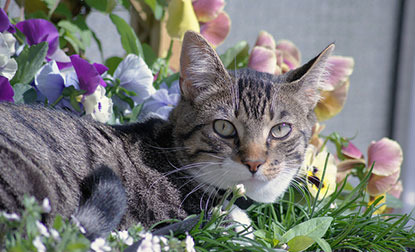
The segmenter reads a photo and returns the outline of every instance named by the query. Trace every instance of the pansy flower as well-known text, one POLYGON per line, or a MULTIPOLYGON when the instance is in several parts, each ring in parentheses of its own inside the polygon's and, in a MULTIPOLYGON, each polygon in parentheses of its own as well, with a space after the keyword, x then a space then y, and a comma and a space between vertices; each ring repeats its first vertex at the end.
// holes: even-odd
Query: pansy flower
POLYGON ((318 196, 318 201, 330 195, 335 191, 336 185, 336 181, 337 165, 336 167, 334 156, 329 153, 324 149, 317 153, 313 145, 310 145, 307 149, 304 162, 302 167, 302 171, 306 173, 306 181, 307 187, 312 196, 316 197, 320 187, 320 192, 318 196), (324 169, 326 169, 325 173, 323 178, 324 169), (327 157, 327 166, 325 166, 327 157))
POLYGON ((227 13, 223 11, 225 4, 225 0, 198 0, 194 1, 188 0, 172 0, 169 4, 168 10, 167 31, 171 37, 182 39, 186 31, 190 30, 198 32, 204 37, 215 47, 221 44, 229 34, 231 22, 227 13))
POLYGON ((5 9, 0 8, 0 32, 2 33, 4 32, 15 33, 15 29, 14 25, 11 24, 7 14, 4 10, 5 9))
MULTIPOLYGON (((301 62, 301 54, 295 44, 287 40, 275 41, 272 35, 262 30, 257 39, 256 43, 251 52, 248 63, 248 67, 261 72, 279 75, 299 67, 301 62)), ((330 56, 327 61, 328 71, 320 92, 321 99, 316 106, 315 111, 318 121, 324 121, 338 114, 343 108, 347 97, 349 85, 349 78, 353 71, 354 65, 354 58, 338 56, 330 56)))
POLYGON ((43 42, 47 42, 49 47, 48 46, 47 59, 50 60, 55 60, 57 63, 60 69, 67 67, 71 65, 71 60, 59 47, 59 35, 58 31, 54 25, 50 22, 44 19, 31 19, 23 21, 16 24, 16 26, 26 37, 27 42, 29 46, 43 42))
POLYGON ((0 102, 3 101, 14 102, 13 95, 14 97, 14 92, 11 86, 9 81, 6 77, 2 76, 0 76, 0 102))
POLYGON ((167 120, 170 113, 177 104, 180 98, 180 93, 179 80, 172 83, 170 88, 164 83, 161 84, 160 89, 155 92, 144 104, 142 110, 140 114, 140 120, 142 120, 149 117, 154 116, 167 120))
POLYGON ((16 60, 10 57, 14 54, 14 41, 11 45, 10 41, 7 41, 8 39, 5 34, 1 33, 0 34, 0 76, 5 76, 8 80, 12 79, 16 72, 18 66, 16 60))
MULTIPOLYGON (((126 90, 134 92, 137 95, 130 97, 134 101, 134 105, 141 104, 153 94, 157 91, 155 89, 153 86, 153 77, 152 72, 148 67, 142 58, 138 56, 133 54, 129 54, 118 66, 114 73, 113 77, 120 80, 120 86, 126 89, 126 90)), ((123 111, 127 110, 130 108, 127 103, 123 101, 118 97, 114 95, 113 99, 116 106, 123 111)))

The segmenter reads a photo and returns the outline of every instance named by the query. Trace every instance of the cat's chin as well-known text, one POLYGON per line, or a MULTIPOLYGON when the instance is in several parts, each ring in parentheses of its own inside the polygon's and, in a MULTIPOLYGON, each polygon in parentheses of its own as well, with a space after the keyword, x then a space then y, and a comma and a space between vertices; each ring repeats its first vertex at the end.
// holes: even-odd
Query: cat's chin
POLYGON ((250 198, 257 202, 266 203, 272 203, 276 201, 285 191, 288 187, 294 175, 285 174, 282 176, 274 179, 270 181, 266 181, 254 179, 250 179, 242 182, 244 185, 246 191, 246 195, 250 198))

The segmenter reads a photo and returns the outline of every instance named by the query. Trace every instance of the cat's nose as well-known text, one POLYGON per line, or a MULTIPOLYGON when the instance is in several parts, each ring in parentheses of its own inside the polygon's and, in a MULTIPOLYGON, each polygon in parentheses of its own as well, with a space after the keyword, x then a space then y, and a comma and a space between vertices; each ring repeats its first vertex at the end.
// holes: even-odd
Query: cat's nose
POLYGON ((253 174, 255 174, 258 170, 261 165, 265 163, 265 160, 242 160, 242 163, 246 166, 248 167, 249 171, 253 174))

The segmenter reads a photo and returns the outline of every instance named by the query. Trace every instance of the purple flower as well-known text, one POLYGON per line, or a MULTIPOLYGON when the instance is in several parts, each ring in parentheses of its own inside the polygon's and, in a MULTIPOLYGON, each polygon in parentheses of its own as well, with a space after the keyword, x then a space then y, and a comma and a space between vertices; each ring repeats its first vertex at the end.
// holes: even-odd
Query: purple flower
POLYGON ((60 69, 70 66, 70 60, 68 56, 59 48, 59 35, 58 31, 54 25, 50 22, 46 20, 42 19, 31 19, 23 21, 16 24, 16 26, 26 37, 27 43, 31 46, 43 42, 47 42, 49 47, 47 54, 47 59, 56 61, 60 69))
POLYGON ((14 25, 11 24, 8 17, 6 12, 1 8, 0 9, 0 32, 2 32, 7 31, 11 33, 15 33, 15 30, 14 25))
POLYGON ((155 92, 144 104, 140 115, 140 119, 144 119, 152 116, 156 116, 161 118, 167 120, 170 113, 177 104, 180 98, 180 94, 179 81, 174 81, 169 89, 164 82, 160 87, 160 89, 155 92))
POLYGON ((14 92, 7 78, 2 76, 0 76, 0 101, 3 101, 14 102, 13 98, 14 94, 14 92))
MULTIPOLYGON (((85 95, 89 95, 93 93, 96 89, 98 85, 105 86, 107 85, 103 80, 99 72, 95 66, 84 59, 81 58, 77 55, 73 55, 69 57, 75 70, 79 81, 79 88, 86 91, 85 95)), ((98 68, 102 72, 105 68, 105 71, 109 69, 99 63, 98 68)))

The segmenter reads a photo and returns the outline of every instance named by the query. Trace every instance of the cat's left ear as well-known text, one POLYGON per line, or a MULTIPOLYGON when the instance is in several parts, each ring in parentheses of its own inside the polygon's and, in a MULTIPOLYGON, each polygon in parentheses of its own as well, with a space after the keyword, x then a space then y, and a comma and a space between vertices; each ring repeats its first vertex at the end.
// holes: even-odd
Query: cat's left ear
POLYGON ((320 54, 302 66, 287 73, 286 76, 286 81, 290 83, 288 85, 292 87, 296 90, 297 94, 300 98, 308 107, 313 108, 315 107, 320 98, 320 94, 319 90, 324 88, 327 75, 329 71, 327 61, 335 47, 335 44, 331 44, 323 50, 320 54))
POLYGON ((180 87, 182 95, 185 99, 193 100, 203 94, 207 94, 215 92, 219 86, 224 84, 230 77, 216 52, 200 34, 191 31, 187 31, 184 36, 180 60, 180 87))

